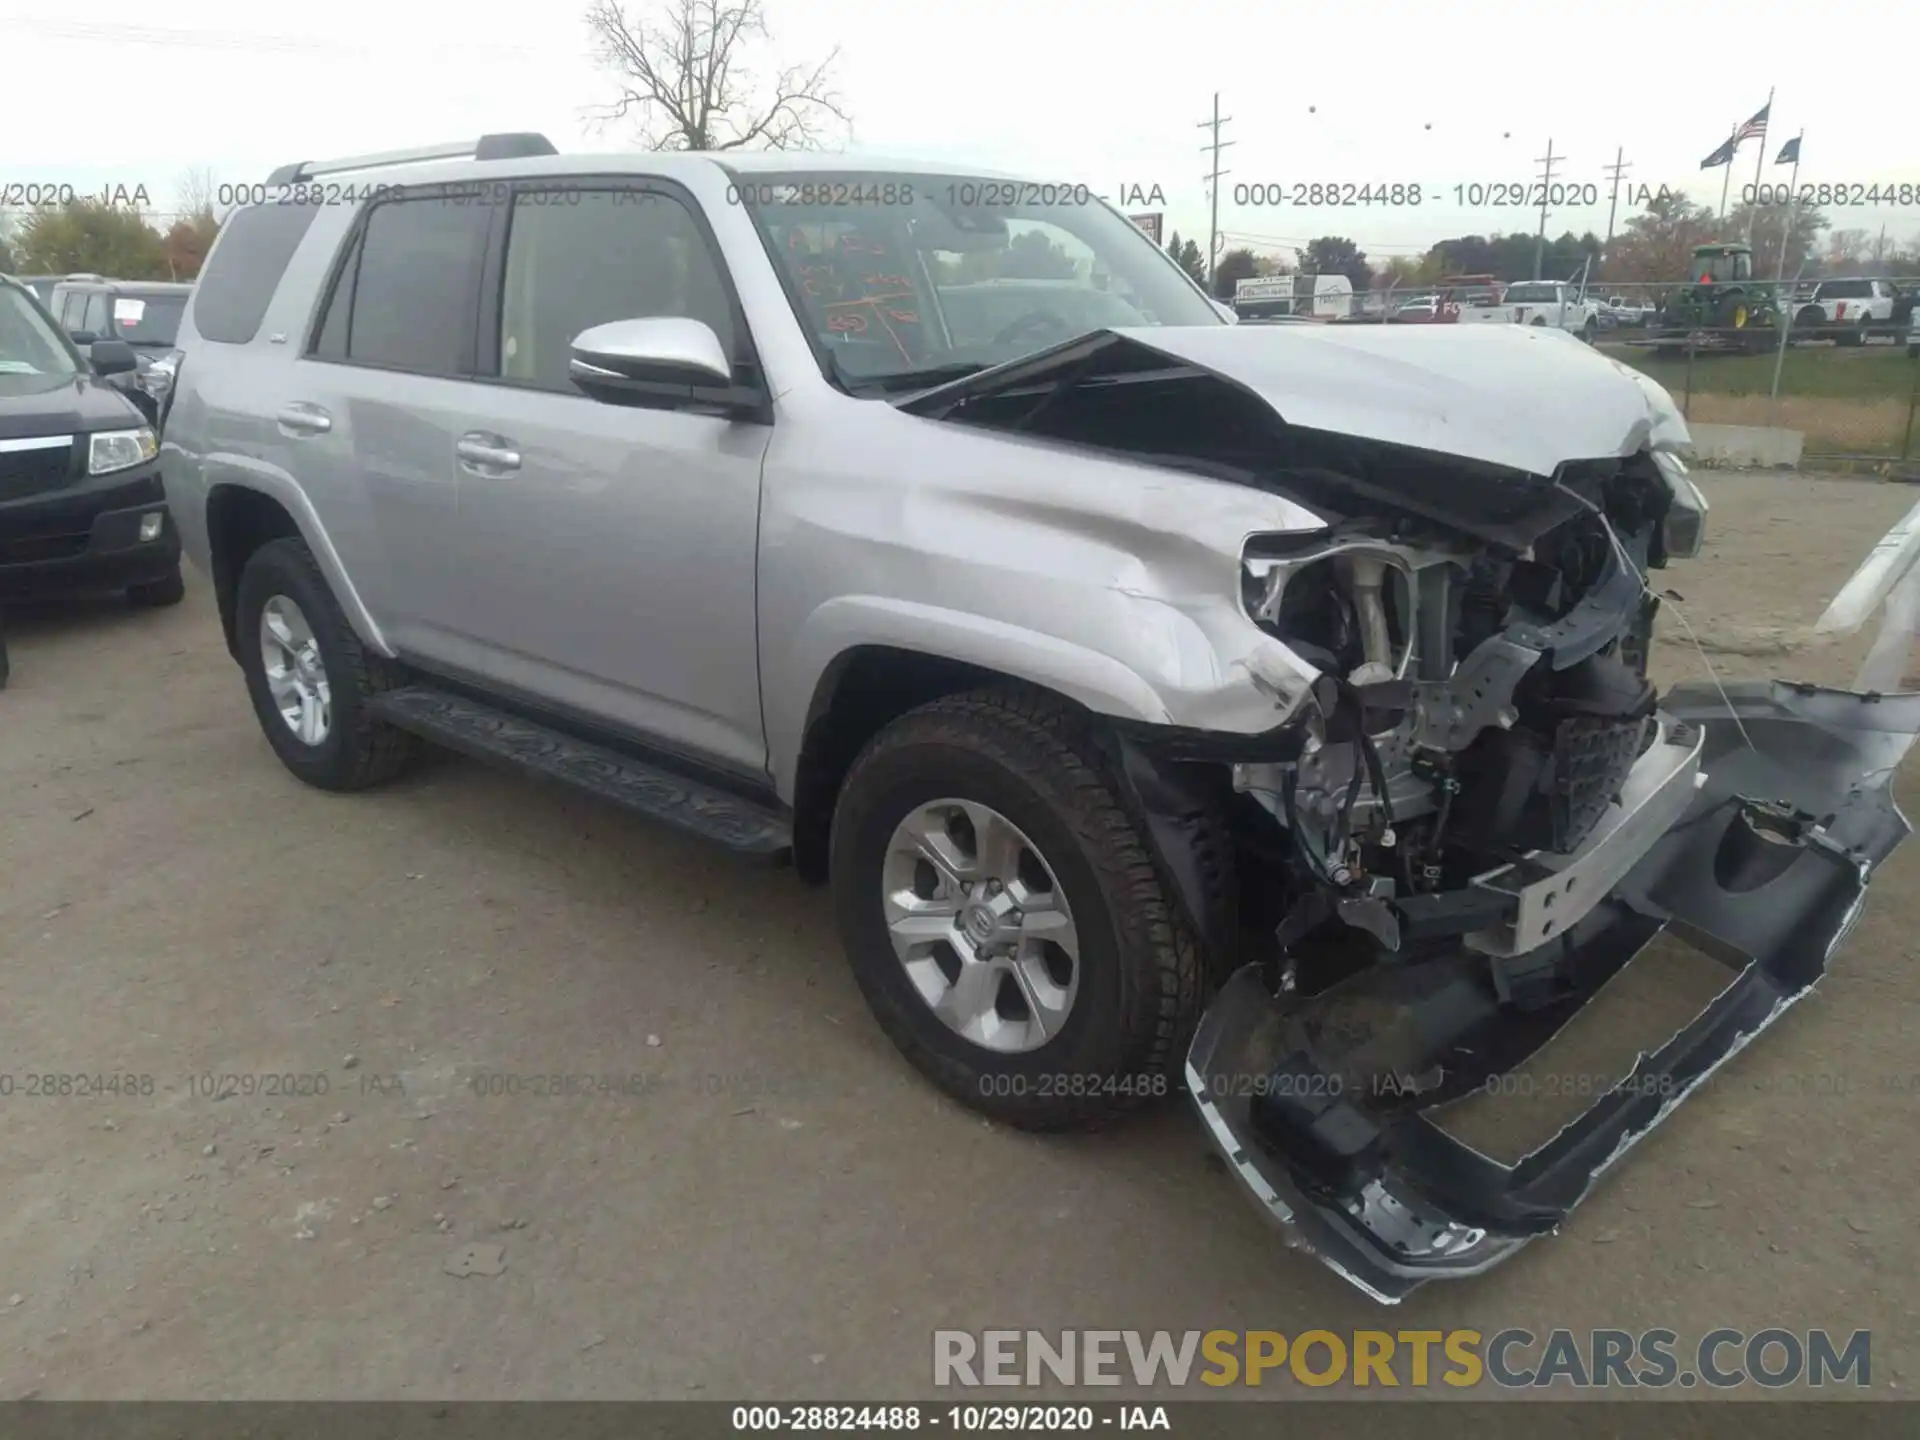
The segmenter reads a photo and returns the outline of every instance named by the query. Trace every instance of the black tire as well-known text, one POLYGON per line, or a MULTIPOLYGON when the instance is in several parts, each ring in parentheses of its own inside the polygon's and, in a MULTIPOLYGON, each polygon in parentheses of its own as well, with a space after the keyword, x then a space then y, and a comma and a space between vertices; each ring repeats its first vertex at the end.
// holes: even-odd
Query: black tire
POLYGON ((1865 345, 1867 336, 1867 326, 1864 321, 1848 327, 1841 335, 1840 343, 1850 348, 1857 348, 1865 345))
POLYGON ((422 746, 416 737, 375 719, 365 706, 369 697, 400 682, 397 670, 387 661, 364 650, 305 543, 295 537, 268 542, 253 553, 242 572, 237 590, 235 621, 242 667, 256 714, 270 745, 289 770, 306 783, 331 791, 354 791, 382 784, 400 775, 417 760, 422 746), (282 594, 298 605, 310 625, 330 687, 331 724, 325 739, 311 746, 295 735, 275 706, 268 685, 259 639, 260 616, 269 599, 282 594))
POLYGON ((1535 316, 1529 323, 1531 327, 1543 327, 1547 324, 1542 316, 1535 316))
POLYGON ((129 586, 126 592, 127 601, 136 608, 147 609, 164 608, 180 604, 186 594, 183 573, 177 564, 170 572, 158 580, 129 586))
POLYGON ((1907 358, 1911 359, 1920 359, 1920 344, 1909 344, 1906 350, 1907 358))
POLYGON ((839 928, 857 981, 880 1026, 914 1065, 946 1094, 991 1117, 1030 1130, 1079 1129, 1101 1124, 1179 1087, 1181 1063, 1205 997, 1206 977, 1201 947, 1164 885, 1145 841, 1117 795, 1083 721, 1044 698, 982 690, 940 700, 905 715, 870 742, 851 768, 839 795, 832 829, 830 868, 839 928), (896 825, 917 807, 944 796, 979 801, 1011 820, 1046 857, 1074 915, 1080 950, 1079 992, 1059 1034, 1030 1052, 1006 1054, 983 1047, 949 1029, 914 989, 892 947, 881 903, 882 866, 896 825))
POLYGON ((1579 337, 1586 343, 1593 346, 1596 342, 1599 327, 1596 321, 1589 319, 1583 326, 1579 337))

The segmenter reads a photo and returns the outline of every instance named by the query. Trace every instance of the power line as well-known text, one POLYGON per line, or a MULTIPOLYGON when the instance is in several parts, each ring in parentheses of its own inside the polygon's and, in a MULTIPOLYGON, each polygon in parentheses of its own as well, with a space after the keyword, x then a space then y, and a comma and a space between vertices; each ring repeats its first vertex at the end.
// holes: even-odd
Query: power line
MULTIPOLYGON (((1266 245, 1299 249, 1311 244, 1314 237, 1295 236, 1289 237, 1237 231, 1221 231, 1221 241, 1266 245)), ((1401 253, 1409 255, 1421 255, 1427 252, 1432 246, 1409 242, 1370 242, 1361 237, 1353 241, 1358 248, 1368 253, 1401 253)))
MULTIPOLYGON (((392 53, 391 49, 315 36, 187 30, 164 27, 47 20, 24 17, 3 17, 7 27, 36 31, 52 38, 109 44, 300 54, 305 53, 339 54, 366 57, 392 53)), ((433 48, 522 58, 530 53, 579 58, 576 52, 538 45, 498 44, 435 38, 433 48)))

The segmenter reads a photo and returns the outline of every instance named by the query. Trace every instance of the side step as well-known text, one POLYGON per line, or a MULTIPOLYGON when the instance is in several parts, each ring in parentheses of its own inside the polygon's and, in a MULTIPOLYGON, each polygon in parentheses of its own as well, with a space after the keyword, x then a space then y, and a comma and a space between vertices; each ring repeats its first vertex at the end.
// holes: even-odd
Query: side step
POLYGON ((472 700, 428 686, 406 686, 371 697, 368 708, 380 719, 448 748, 540 778, 561 783, 718 844, 757 863, 784 865, 791 857, 792 838, 789 822, 774 809, 472 700))

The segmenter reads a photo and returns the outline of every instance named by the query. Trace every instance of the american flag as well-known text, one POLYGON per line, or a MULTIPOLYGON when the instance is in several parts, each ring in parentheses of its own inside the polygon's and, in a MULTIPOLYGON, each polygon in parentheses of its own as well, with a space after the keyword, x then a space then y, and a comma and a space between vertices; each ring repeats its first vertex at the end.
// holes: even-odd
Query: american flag
POLYGON ((1737 144, 1749 138, 1765 137, 1770 109, 1770 102, 1737 130, 1734 139, 1737 144))

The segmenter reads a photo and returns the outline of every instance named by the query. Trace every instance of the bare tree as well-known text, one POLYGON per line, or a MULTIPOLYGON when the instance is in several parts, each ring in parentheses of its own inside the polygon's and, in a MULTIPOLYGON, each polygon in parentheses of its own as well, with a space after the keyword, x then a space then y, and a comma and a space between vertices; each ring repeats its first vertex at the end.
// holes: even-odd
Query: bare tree
POLYGON ((754 71, 748 53, 770 39, 761 0, 644 0, 646 13, 632 13, 618 0, 593 0, 586 14, 595 60, 616 75, 621 95, 598 116, 604 122, 633 117, 639 120, 643 138, 652 149, 819 149, 827 130, 849 125, 848 116, 830 86, 830 72, 839 55, 838 47, 817 65, 780 68, 769 81, 754 71))
POLYGON ((1865 265, 1872 248, 1872 233, 1862 227, 1834 230, 1828 237, 1828 248, 1825 260, 1829 273, 1843 274, 1859 270, 1865 265))
POLYGON ((214 215, 216 188, 213 169, 201 166, 184 170, 177 182, 176 211, 182 216, 214 215))

